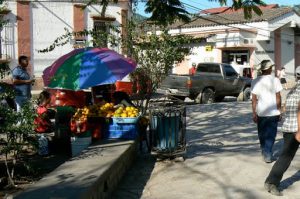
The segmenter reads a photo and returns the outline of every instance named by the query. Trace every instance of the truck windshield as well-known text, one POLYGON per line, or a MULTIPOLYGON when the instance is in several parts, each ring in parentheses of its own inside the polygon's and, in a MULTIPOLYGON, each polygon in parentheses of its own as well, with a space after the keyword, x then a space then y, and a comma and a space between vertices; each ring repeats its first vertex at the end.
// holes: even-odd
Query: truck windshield
POLYGON ((238 74, 237 73, 231 65, 227 64, 223 64, 223 66, 224 72, 226 76, 237 76, 238 74))

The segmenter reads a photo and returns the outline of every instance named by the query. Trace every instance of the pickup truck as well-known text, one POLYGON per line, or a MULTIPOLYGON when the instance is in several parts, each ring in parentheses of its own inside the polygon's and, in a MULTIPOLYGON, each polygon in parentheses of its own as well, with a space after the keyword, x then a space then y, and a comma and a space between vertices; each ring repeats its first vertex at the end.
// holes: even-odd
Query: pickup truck
POLYGON ((185 97, 189 97, 197 103, 212 103, 216 101, 222 101, 225 96, 236 96, 238 101, 245 101, 250 100, 251 94, 251 83, 252 79, 247 77, 243 77, 238 74, 230 64, 222 63, 200 63, 197 65, 196 72, 192 75, 179 75, 171 74, 165 78, 157 92, 160 93, 171 95, 180 99, 184 99, 185 97))

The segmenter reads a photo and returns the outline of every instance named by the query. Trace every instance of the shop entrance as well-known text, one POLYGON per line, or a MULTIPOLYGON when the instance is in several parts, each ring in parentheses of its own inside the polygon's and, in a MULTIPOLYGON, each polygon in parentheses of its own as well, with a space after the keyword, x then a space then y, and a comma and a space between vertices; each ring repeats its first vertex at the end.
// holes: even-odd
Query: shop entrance
POLYGON ((249 65, 249 51, 247 50, 238 50, 240 51, 232 50, 223 50, 222 53, 222 62, 224 63, 240 65, 249 65))

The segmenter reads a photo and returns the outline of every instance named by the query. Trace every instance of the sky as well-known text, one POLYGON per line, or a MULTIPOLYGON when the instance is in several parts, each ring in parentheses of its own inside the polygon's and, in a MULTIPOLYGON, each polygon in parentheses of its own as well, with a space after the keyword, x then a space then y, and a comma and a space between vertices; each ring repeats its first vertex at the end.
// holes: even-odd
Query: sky
MULTIPOLYGON (((220 4, 217 2, 211 2, 207 0, 181 0, 181 1, 190 13, 197 13, 197 10, 204 9, 219 7, 220 7, 220 4)), ((264 2, 268 4, 290 5, 300 4, 299 0, 288 0, 290 1, 284 0, 265 0, 264 2)), ((139 1, 137 9, 137 13, 138 13, 144 16, 148 16, 149 17, 150 15, 145 13, 144 11, 145 7, 145 3, 139 1)), ((227 0, 229 4, 230 5, 232 1, 233 0, 227 0)))

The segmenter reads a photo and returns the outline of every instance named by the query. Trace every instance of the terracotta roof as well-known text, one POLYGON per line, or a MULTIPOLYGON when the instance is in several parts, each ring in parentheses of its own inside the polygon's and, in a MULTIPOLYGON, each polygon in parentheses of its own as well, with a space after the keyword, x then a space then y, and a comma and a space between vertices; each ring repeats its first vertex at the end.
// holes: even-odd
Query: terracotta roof
MULTIPOLYGON (((200 14, 217 14, 226 13, 241 12, 244 10, 242 9, 235 10, 230 7, 219 7, 217 8, 206 9, 201 11, 200 10, 200 14)), ((260 9, 263 10, 267 9, 278 8, 278 4, 269 4, 265 6, 259 6, 260 9)))
POLYGON ((200 10, 200 14, 214 14, 223 13, 230 9, 230 7, 219 7, 217 8, 206 9, 201 11, 200 10))
POLYGON ((253 12, 252 18, 248 20, 244 18, 244 13, 242 12, 236 12, 225 14, 227 13, 209 15, 201 16, 201 15, 196 17, 189 23, 177 22, 169 27, 175 29, 181 27, 181 28, 198 27, 213 26, 222 25, 237 24, 253 22, 269 21, 284 15, 291 12, 294 12, 292 8, 288 7, 282 7, 280 8, 276 8, 263 10, 263 15, 259 16, 254 13, 253 12))

